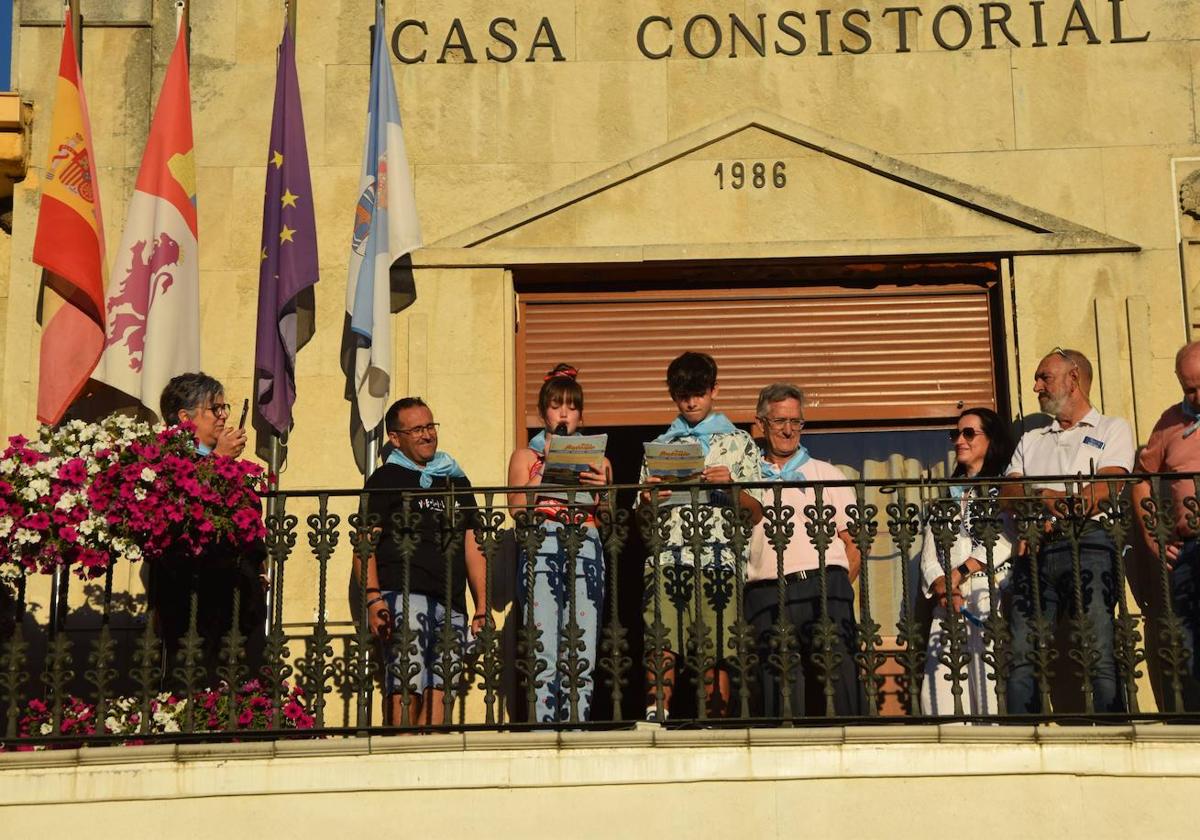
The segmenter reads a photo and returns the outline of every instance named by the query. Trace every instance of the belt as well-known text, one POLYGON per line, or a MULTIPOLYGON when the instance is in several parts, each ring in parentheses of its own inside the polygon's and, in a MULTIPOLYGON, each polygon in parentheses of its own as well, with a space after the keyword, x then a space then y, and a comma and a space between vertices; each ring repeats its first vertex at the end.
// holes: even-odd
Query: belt
MULTIPOLYGON (((820 569, 802 570, 785 574, 783 579, 785 584, 812 579, 819 579, 820 575, 820 569)), ((778 578, 771 578, 750 582, 746 584, 747 588, 752 587, 770 585, 777 585, 778 578)), ((834 571, 838 571, 848 575, 848 569, 839 565, 830 565, 826 567, 826 574, 834 571)))
MULTIPOLYGON (((1077 538, 1079 542, 1094 541, 1098 537, 1106 540, 1112 545, 1111 535, 1096 520, 1089 520, 1080 530, 1077 538)), ((1066 534, 1060 529, 1056 527, 1049 537, 1041 546, 1043 550, 1052 546, 1069 545, 1073 542, 1070 535, 1066 534)))
MULTIPOLYGON (((1079 538, 1082 539, 1097 534, 1107 534, 1103 526, 1095 519, 1089 518, 1082 526, 1079 531, 1079 538)), ((1069 541, 1071 537, 1058 527, 1059 518, 1053 515, 1049 520, 1054 527, 1053 531, 1051 535, 1053 541, 1069 541)))

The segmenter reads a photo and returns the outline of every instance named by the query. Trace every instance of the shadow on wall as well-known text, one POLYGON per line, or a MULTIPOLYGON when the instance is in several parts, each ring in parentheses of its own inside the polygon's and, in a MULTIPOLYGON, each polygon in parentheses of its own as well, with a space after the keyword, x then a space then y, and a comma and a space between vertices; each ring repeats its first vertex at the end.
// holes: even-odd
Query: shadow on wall
MULTIPOLYGON (((42 671, 47 667, 51 636, 49 632, 49 606, 35 601, 27 602, 22 613, 16 592, 9 584, 0 585, 0 645, 8 643, 19 624, 23 641, 27 644, 24 667, 29 672, 29 681, 20 688, 26 697, 40 697, 49 693, 45 683, 49 676, 42 671)), ((100 581, 81 584, 82 603, 68 609, 65 621, 71 675, 65 690, 74 695, 95 695, 95 684, 89 680, 90 667, 79 667, 87 662, 99 638, 104 617, 105 587, 100 581)), ((133 695, 140 691, 130 675, 135 666, 134 659, 138 640, 144 631, 147 612, 146 599, 143 594, 112 592, 109 602, 109 630, 114 642, 114 659, 110 666, 117 674, 109 690, 112 695, 133 695)), ((80 586, 80 581, 72 580, 71 585, 80 586)))

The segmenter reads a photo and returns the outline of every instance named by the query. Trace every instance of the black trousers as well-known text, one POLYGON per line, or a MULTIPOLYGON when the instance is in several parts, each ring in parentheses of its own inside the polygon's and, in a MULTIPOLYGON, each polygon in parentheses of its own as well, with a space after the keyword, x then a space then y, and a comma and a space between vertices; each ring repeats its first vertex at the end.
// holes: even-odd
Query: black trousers
MULTIPOLYGON (((792 627, 793 649, 800 654, 800 664, 790 671, 791 712, 795 716, 824 716, 826 681, 822 679, 823 670, 814 657, 822 655, 822 647, 815 639, 821 613, 819 572, 794 573, 785 577, 784 619, 792 627)), ((854 655, 857 651, 853 591, 846 568, 838 566, 826 567, 827 613, 834 626, 833 650, 840 655, 840 660, 829 672, 835 712, 838 716, 862 715, 865 704, 854 655)), ((754 631, 758 658, 757 677, 751 684, 754 714, 778 718, 783 714, 781 668, 771 663, 772 639, 778 634, 779 606, 777 579, 746 584, 744 592, 744 613, 754 631)))
POLYGON ((254 676, 262 662, 266 601, 259 574, 263 567, 261 554, 254 552, 231 553, 219 555, 214 551, 212 555, 195 558, 183 556, 165 556, 151 565, 148 592, 150 605, 155 611, 158 624, 156 629, 162 640, 166 656, 163 678, 165 686, 172 686, 175 682, 174 668, 179 664, 179 650, 183 636, 188 632, 192 606, 191 596, 194 588, 196 595, 196 623, 201 642, 201 662, 206 672, 205 681, 212 685, 218 681, 217 668, 224 663, 222 652, 224 637, 233 626, 233 597, 235 590, 239 592, 238 626, 245 640, 243 650, 247 676, 254 676))

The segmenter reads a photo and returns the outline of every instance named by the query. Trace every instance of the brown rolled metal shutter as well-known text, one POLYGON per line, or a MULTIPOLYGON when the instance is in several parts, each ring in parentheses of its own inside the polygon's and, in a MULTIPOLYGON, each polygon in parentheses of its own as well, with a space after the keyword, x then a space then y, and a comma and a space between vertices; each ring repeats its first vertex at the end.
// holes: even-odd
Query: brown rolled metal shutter
POLYGON ((773 381, 793 381, 807 392, 806 418, 815 420, 874 422, 955 417, 961 405, 996 407, 996 389, 988 289, 962 284, 886 290, 808 289, 534 293, 521 295, 517 360, 526 426, 538 426, 537 395, 545 372, 562 360, 578 366, 586 394, 586 414, 590 426, 667 424, 675 413, 665 389, 665 370, 671 359, 686 349, 711 353, 720 367, 718 407, 738 423, 752 420, 759 388, 773 381))

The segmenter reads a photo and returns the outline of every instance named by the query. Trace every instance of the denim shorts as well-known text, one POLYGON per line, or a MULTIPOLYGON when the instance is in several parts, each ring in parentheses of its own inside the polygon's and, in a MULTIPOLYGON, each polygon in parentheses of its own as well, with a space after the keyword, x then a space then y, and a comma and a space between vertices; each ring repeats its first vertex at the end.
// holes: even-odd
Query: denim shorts
POLYGON ((450 610, 449 645, 442 644, 442 635, 446 617, 446 606, 435 597, 410 592, 408 614, 403 615, 403 592, 386 590, 382 594, 394 619, 391 639, 384 647, 384 658, 387 663, 385 684, 388 693, 400 693, 406 681, 410 692, 419 693, 427 689, 443 689, 448 677, 452 687, 461 681, 463 656, 467 640, 467 621, 464 612, 450 610), (406 624, 411 634, 407 657, 403 648, 403 629, 406 624))

